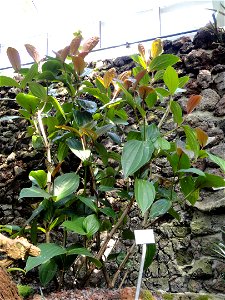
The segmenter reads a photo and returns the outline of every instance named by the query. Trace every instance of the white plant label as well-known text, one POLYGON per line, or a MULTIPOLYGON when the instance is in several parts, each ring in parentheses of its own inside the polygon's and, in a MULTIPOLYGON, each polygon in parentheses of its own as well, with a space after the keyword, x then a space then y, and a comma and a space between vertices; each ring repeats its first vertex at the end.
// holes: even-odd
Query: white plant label
POLYGON ((135 240, 136 244, 154 244, 155 242, 154 234, 153 229, 148 229, 144 230, 134 230, 135 240))

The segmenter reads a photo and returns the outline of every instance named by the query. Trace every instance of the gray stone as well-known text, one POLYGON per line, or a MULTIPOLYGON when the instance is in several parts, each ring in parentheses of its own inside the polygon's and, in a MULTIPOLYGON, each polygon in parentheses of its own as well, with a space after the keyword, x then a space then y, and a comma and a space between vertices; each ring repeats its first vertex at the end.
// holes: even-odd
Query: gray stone
POLYGON ((216 84, 217 89, 220 90, 220 91, 225 89, 225 72, 221 72, 219 73, 214 77, 214 81, 216 84))
POLYGON ((15 152, 12 152, 7 158, 6 160, 8 164, 9 163, 15 161, 16 156, 15 152))
POLYGON ((217 104, 220 100, 220 97, 215 90, 211 89, 206 89, 201 92, 202 99, 200 103, 197 108, 197 110, 208 111, 213 111, 215 108, 217 104))
POLYGON ((202 257, 204 258, 198 259, 200 260, 195 260, 192 269, 187 273, 193 278, 207 278, 211 277, 213 273, 212 270, 212 264, 211 259, 202 257))
POLYGON ((199 209, 200 211, 205 212, 210 212, 215 210, 224 209, 225 207, 225 199, 224 190, 219 190, 214 192, 206 191, 208 192, 204 194, 203 201, 197 201, 194 206, 195 207, 199 209))
POLYGON ((225 95, 224 95, 217 104, 215 111, 214 110, 214 115, 217 116, 222 117, 220 116, 225 116, 225 95))
POLYGON ((222 226, 225 225, 224 215, 208 215, 197 211, 195 212, 194 213, 193 218, 190 224, 191 230, 193 234, 198 235, 214 234, 215 233, 220 232, 222 226))
POLYGON ((212 82, 212 78, 211 73, 209 70, 200 70, 198 76, 197 75, 197 80, 198 84, 200 87, 205 89, 209 87, 210 83, 212 82))

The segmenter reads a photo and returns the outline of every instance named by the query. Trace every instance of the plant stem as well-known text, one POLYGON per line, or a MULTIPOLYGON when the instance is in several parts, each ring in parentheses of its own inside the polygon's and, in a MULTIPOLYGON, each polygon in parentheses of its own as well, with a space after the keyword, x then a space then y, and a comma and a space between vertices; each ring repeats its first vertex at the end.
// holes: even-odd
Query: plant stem
MULTIPOLYGON (((131 208, 133 204, 134 200, 134 198, 132 198, 127 206, 124 210, 122 214, 115 225, 107 236, 98 253, 95 258, 99 260, 101 259, 107 247, 109 241, 115 233, 122 223, 126 215, 127 215, 131 208)), ((88 282, 91 275, 95 268, 95 266, 96 265, 92 264, 89 269, 87 273, 83 278, 82 280, 81 287, 84 287, 88 282)))
POLYGON ((162 126, 165 120, 169 114, 170 110, 171 103, 172 99, 172 97, 170 96, 168 105, 166 110, 163 116, 158 125, 158 129, 160 129, 162 126))

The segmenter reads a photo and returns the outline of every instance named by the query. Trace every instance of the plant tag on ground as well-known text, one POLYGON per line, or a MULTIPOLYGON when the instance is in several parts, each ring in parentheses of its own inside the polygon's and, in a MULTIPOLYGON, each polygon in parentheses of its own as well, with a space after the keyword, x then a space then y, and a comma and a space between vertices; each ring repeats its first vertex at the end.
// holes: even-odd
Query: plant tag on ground
POLYGON ((134 230, 134 232, 136 244, 154 244, 155 242, 154 234, 153 229, 148 229, 144 230, 134 230))

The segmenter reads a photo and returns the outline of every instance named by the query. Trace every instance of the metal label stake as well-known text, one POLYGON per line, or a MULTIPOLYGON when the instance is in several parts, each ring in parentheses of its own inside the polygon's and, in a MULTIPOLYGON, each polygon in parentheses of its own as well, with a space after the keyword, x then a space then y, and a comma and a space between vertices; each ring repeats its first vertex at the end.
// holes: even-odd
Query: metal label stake
POLYGON ((154 244, 155 242, 154 233, 152 229, 148 229, 144 230, 134 230, 136 244, 142 244, 142 254, 139 272, 136 291, 135 298, 135 300, 138 300, 139 298, 141 286, 142 277, 143 273, 145 259, 146 253, 146 248, 147 250, 146 244, 154 244))

